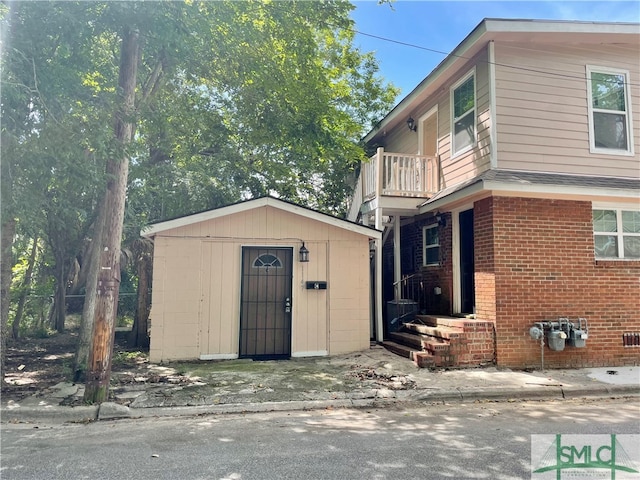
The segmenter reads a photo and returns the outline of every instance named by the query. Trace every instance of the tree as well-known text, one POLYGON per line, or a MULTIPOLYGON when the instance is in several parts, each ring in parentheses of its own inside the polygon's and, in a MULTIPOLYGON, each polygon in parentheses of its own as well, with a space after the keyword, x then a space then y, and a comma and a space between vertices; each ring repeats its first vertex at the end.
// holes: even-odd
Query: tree
MULTIPOLYGON (((76 364, 80 377, 87 365, 88 338, 95 338, 87 399, 105 398, 114 327, 115 304, 119 270, 119 241, 134 245, 141 227, 149 223, 269 193, 337 214, 345 208, 342 198, 356 165, 365 156, 358 139, 393 102, 396 90, 380 81, 373 57, 355 50, 348 15, 352 5, 345 1, 291 2, 16 2, 8 18, 10 54, 3 58, 9 88, 3 78, 3 169, 13 173, 7 218, 14 218, 20 234, 42 237, 55 259, 61 307, 70 269, 77 291, 86 277, 86 299, 76 364), (132 31, 137 33, 136 73, 123 83, 122 53, 132 31), (93 334, 92 312, 99 312, 101 325, 93 334), (5 145, 9 145, 10 161, 5 164, 5 145)), ((148 255, 139 255, 138 291, 145 292, 143 274, 148 255)), ((140 298, 138 313, 143 312, 146 300, 140 298)), ((132 56, 126 68, 134 69, 132 56)))

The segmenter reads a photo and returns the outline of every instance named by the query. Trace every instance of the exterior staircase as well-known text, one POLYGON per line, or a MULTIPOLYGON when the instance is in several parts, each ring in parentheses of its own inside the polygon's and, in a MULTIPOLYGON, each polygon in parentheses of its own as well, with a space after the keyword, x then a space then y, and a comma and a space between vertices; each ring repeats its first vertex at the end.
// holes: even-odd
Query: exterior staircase
POLYGON ((420 368, 439 367, 466 367, 481 366, 495 363, 495 327, 493 322, 464 318, 423 315, 416 315, 415 319, 405 324, 396 332, 390 332, 388 340, 383 341, 382 345, 392 352, 410 359, 420 368))

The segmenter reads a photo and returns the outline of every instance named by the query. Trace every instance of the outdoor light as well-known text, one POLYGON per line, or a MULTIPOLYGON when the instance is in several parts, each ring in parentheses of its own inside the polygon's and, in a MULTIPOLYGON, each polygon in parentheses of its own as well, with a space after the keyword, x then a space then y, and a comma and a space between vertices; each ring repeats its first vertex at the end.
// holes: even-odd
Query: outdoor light
POLYGON ((409 117, 407 121, 407 125, 409 129, 410 130, 415 132, 416 130, 417 132, 417 127, 413 118, 411 117, 409 117))
POLYGON ((305 246, 304 241, 299 251, 299 261, 302 262, 309 262, 309 251, 305 246))
POLYGON ((435 218, 438 224, 438 225, 443 227, 446 226, 446 218, 443 213, 442 215, 440 212, 436 213, 435 218))

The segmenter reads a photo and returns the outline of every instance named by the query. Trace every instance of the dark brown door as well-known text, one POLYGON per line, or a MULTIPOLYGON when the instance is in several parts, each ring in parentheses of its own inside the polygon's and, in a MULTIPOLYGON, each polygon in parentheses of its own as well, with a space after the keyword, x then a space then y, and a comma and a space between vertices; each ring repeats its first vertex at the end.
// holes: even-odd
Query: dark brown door
POLYGON ((240 336, 240 357, 260 360, 289 358, 291 353, 292 270, 293 248, 242 247, 242 270, 240 336))
POLYGON ((474 260, 474 240, 473 217, 473 210, 467 210, 459 213, 460 235, 460 271, 461 293, 461 313, 466 314, 473 314, 475 309, 474 260))

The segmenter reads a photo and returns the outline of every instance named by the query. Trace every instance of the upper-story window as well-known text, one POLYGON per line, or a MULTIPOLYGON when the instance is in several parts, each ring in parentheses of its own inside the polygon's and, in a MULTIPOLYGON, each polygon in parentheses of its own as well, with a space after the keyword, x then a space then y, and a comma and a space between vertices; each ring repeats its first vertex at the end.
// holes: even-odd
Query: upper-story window
POLYGON ((452 129, 452 156, 469 149, 476 145, 476 103, 475 80, 475 70, 472 71, 451 87, 451 107, 452 129))
POLYGON ((613 69, 587 66, 587 83, 589 99, 589 122, 590 148, 592 153, 622 154, 626 155, 633 154, 633 143, 631 137, 631 118, 629 92, 628 86, 629 80, 629 72, 613 69))
POLYGON ((593 209, 593 216, 594 239, 595 249, 595 255, 597 259, 616 258, 623 258, 640 259, 640 211, 610 208, 608 209, 593 209))

